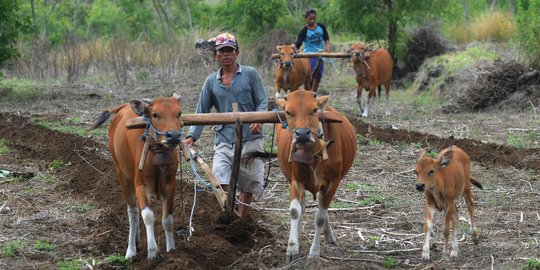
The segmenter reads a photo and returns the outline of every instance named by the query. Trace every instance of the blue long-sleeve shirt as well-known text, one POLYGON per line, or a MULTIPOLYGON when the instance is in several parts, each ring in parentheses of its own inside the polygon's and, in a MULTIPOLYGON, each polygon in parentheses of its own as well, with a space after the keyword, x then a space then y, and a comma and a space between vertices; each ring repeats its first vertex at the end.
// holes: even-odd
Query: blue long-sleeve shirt
MULTIPOLYGON (((207 77, 202 87, 198 103, 196 109, 196 113, 210 113, 211 109, 214 107, 218 113, 232 112, 232 103, 238 103, 238 111, 242 112, 259 111, 266 111, 268 101, 261 77, 257 71, 252 67, 238 64, 238 68, 230 86, 224 86, 220 79, 221 69, 207 77)), ((215 143, 223 142, 233 144, 236 140, 235 124, 228 124, 226 125, 219 125, 216 131, 215 143)), ((257 134, 251 134, 250 129, 250 124, 244 124, 243 129, 243 141, 249 141, 263 136, 262 132, 257 134)), ((197 140, 200 138, 204 126, 191 126, 187 136, 197 140)))

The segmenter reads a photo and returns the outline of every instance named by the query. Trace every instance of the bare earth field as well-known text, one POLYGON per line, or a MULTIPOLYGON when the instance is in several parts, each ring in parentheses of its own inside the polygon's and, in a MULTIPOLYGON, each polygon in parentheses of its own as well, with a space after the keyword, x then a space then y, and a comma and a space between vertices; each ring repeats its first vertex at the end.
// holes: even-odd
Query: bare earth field
MULTIPOLYGON (((331 104, 350 118, 357 129, 359 146, 354 166, 341 184, 330 210, 330 217, 339 247, 329 246, 322 239, 321 258, 316 264, 306 265, 306 256, 313 237, 315 204, 307 193, 308 207, 301 238, 301 258, 285 266, 285 253, 289 234, 288 199, 288 185, 277 166, 271 167, 267 186, 262 197, 255 203, 248 220, 234 223, 220 222, 219 208, 213 194, 200 186, 194 200, 194 177, 188 163, 183 163, 177 177, 178 187, 175 205, 176 250, 166 254, 161 218, 157 218, 156 229, 158 244, 164 256, 149 265, 146 260, 146 234, 142 229, 138 253, 131 264, 133 269, 382 269, 391 264, 398 269, 520 269, 528 258, 540 258, 540 147, 517 149, 505 143, 508 132, 538 128, 537 116, 529 112, 504 111, 456 114, 442 114, 438 109, 426 109, 393 98, 393 116, 384 117, 383 99, 378 101, 369 118, 362 120, 352 91, 338 75, 324 79, 323 89, 332 93, 331 104), (473 176, 484 185, 484 190, 473 188, 476 209, 475 216, 481 235, 479 245, 474 245, 468 232, 470 223, 463 200, 459 200, 460 222, 459 258, 442 259, 442 214, 436 214, 430 263, 421 261, 421 248, 423 241, 423 195, 415 190, 414 166, 420 147, 430 147, 437 152, 453 143, 462 148, 471 156, 473 176), (194 234, 188 241, 187 234, 190 211, 195 201, 194 234)), ((184 96, 184 109, 187 114, 194 110, 201 81, 191 81, 187 83, 147 84, 118 88, 96 87, 86 83, 70 86, 53 85, 44 90, 38 97, 17 103, 0 98, 0 138, 5 141, 10 151, 0 156, 0 170, 8 170, 18 174, 17 178, 0 178, 0 249, 21 238, 21 249, 12 256, 0 256, 0 269, 59 269, 59 262, 82 262, 80 269, 121 269, 119 265, 105 260, 111 255, 125 256, 128 231, 126 205, 122 199, 104 135, 80 136, 57 132, 35 124, 36 120, 52 122, 63 121, 64 125, 87 128, 102 110, 133 98, 167 96, 176 89, 184 96), (40 251, 33 245, 37 241, 48 241, 56 246, 50 251, 40 251), (54 170, 50 165, 60 158, 65 165, 54 170)), ((209 126, 197 146, 207 161, 211 164, 213 130, 209 126)), ((268 123, 265 127, 269 145, 272 126, 268 123)), ((156 217, 160 217, 160 207, 155 207, 156 217)))

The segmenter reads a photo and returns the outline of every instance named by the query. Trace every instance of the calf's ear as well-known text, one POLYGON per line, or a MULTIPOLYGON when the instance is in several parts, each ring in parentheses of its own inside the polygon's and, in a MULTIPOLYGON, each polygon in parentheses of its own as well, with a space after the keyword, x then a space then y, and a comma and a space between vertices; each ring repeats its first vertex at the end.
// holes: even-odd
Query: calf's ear
POLYGON ((326 105, 329 98, 329 95, 325 95, 327 96, 316 97, 318 101, 318 105, 321 109, 322 108, 326 105))
POLYGON ((144 116, 146 110, 145 103, 141 100, 136 99, 134 100, 129 101, 129 104, 134 113, 135 112, 138 116, 144 116))
POLYGON ((441 158, 440 165, 441 169, 449 165, 448 164, 452 161, 454 153, 454 151, 446 151, 441 158))
POLYGON ((281 99, 277 99, 276 103, 279 107, 284 108, 286 103, 286 99, 285 99, 279 98, 281 99))
POLYGON ((173 91, 172 96, 174 98, 178 101, 179 104, 180 102, 182 97, 181 94, 177 93, 179 92, 173 91))
POLYGON ((420 159, 427 156, 427 150, 425 149, 421 149, 420 153, 419 151, 418 159, 420 159))

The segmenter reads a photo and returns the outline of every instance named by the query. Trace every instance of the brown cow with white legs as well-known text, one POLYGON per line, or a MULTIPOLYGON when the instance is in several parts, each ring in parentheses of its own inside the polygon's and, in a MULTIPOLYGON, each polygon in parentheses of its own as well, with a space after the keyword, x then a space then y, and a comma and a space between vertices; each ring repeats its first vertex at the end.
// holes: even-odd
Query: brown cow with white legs
MULTIPOLYGON (((277 154, 281 171, 288 180, 290 187, 290 232, 286 255, 286 262, 289 263, 300 256, 300 237, 305 206, 305 191, 309 191, 318 203, 318 207, 315 217, 315 231, 308 257, 309 260, 317 260, 320 255, 320 246, 321 234, 323 234, 327 243, 337 245, 337 241, 332 230, 328 213, 329 206, 341 181, 345 176, 351 167, 356 153, 356 135, 355 130, 349 121, 344 115, 341 123, 321 123, 317 112, 325 110, 338 112, 327 104, 328 96, 317 97, 314 92, 303 90, 298 90, 288 94, 284 99, 278 99, 277 104, 286 111, 286 120, 276 126, 278 150, 277 154)), ((270 153, 251 152, 243 155, 244 162, 248 162, 255 157, 269 158, 270 153)))
POLYGON ((123 196, 127 203, 127 210, 129 218, 129 234, 127 251, 125 257, 129 259, 136 255, 136 243, 140 235, 139 224, 139 214, 143 215, 142 219, 146 228, 148 260, 153 260, 160 256, 154 234, 154 213, 151 207, 153 201, 162 201, 162 224, 166 237, 166 249, 168 253, 175 248, 173 229, 173 203, 176 186, 176 173, 178 166, 178 154, 177 147, 181 141, 182 130, 180 95, 174 92, 172 97, 149 100, 134 100, 110 110, 104 111, 92 128, 93 129, 104 123, 112 113, 116 114, 109 127, 109 146, 116 170, 123 196), (128 120, 143 116, 147 121, 147 129, 127 129, 126 124, 128 120), (148 155, 143 155, 144 151, 148 155))
POLYGON ((281 97, 281 89, 285 92, 298 90, 303 84, 305 90, 311 89, 312 76, 310 63, 308 58, 295 58, 296 52, 294 43, 289 45, 285 45, 277 46, 278 54, 278 60, 275 73, 274 91, 276 100, 281 97))
POLYGON ((375 88, 378 88, 379 98, 381 93, 381 85, 384 85, 386 96, 386 114, 387 116, 391 114, 390 102, 390 91, 392 75, 393 63, 392 59, 387 50, 381 48, 373 50, 370 45, 366 47, 361 43, 353 43, 348 53, 351 55, 350 64, 353 67, 356 74, 357 88, 357 101, 362 111, 363 109, 362 117, 368 117, 368 112, 376 96, 375 88), (369 91, 367 103, 363 105, 362 98, 363 89, 369 91))
POLYGON ((430 248, 429 243, 431 235, 433 223, 433 217, 435 210, 441 211, 445 211, 443 256, 447 256, 449 252, 448 240, 450 233, 450 226, 452 223, 453 236, 450 257, 457 257, 458 253, 458 244, 457 240, 459 228, 458 226, 459 220, 456 203, 456 200, 463 195, 467 206, 470 218, 472 237, 475 243, 478 241, 478 232, 475 226, 473 198, 471 188, 471 183, 482 190, 482 185, 470 176, 470 160, 467 154, 462 150, 456 146, 451 146, 439 153, 437 160, 426 155, 426 151, 422 150, 416 165, 416 171, 417 176, 416 189, 425 193, 425 241, 423 247, 422 257, 425 261, 430 259, 430 248))

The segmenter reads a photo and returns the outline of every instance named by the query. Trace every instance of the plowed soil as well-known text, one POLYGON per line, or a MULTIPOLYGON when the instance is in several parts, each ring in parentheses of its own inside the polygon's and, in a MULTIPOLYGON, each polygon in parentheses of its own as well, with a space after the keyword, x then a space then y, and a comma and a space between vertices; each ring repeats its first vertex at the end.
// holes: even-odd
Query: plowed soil
MULTIPOLYGON (((310 195, 302 233, 301 258, 288 265, 284 263, 289 231, 288 202, 288 186, 277 167, 272 167, 264 194, 255 204, 247 220, 232 222, 223 219, 214 196, 200 184, 194 195, 194 178, 188 163, 183 163, 177 177, 178 185, 174 211, 176 249, 170 253, 165 252, 165 242, 160 217, 156 222, 156 238, 163 257, 148 264, 146 258, 146 234, 142 229, 137 255, 132 261, 131 269, 379 269, 389 265, 404 269, 518 269, 530 258, 540 257, 540 150, 536 148, 517 148, 481 138, 454 138, 387 126, 388 121, 402 123, 400 116, 381 120, 382 105, 374 109, 372 118, 359 120, 355 103, 337 107, 349 115, 359 135, 359 148, 353 168, 343 181, 330 209, 330 219, 340 246, 327 246, 323 238, 320 261, 308 265, 306 258, 313 237, 315 204, 310 195), (459 258, 442 259, 441 215, 437 215, 430 262, 423 262, 420 258, 423 239, 423 196, 415 191, 413 169, 419 148, 427 146, 437 152, 452 144, 458 145, 469 154, 473 163, 472 173, 484 186, 484 190, 473 189, 476 205, 476 221, 481 233, 480 243, 474 246, 468 232, 470 222, 462 201, 458 203, 461 221, 459 258), (188 227, 191 209, 194 204, 193 233, 188 241, 188 227)), ((47 96, 48 103, 35 107, 24 104, 3 104, 0 120, 0 135, 9 149, 9 153, 0 155, 0 169, 14 172, 18 177, 0 178, 0 249, 18 239, 23 239, 23 246, 12 256, 1 256, 0 269, 57 269, 65 262, 76 261, 82 269, 121 269, 119 265, 106 260, 111 254, 124 255, 127 247, 128 223, 126 208, 118 187, 113 164, 108 152, 105 135, 82 136, 63 133, 37 125, 35 119, 46 121, 60 121, 75 115, 82 116, 87 123, 75 124, 88 127, 94 116, 107 106, 126 101, 132 93, 127 91, 108 103, 65 93, 65 88, 47 96), (56 248, 46 251, 37 249, 34 244, 37 240, 52 242, 56 248), (51 164, 60 159, 64 165, 54 169, 51 164)), ((198 146, 210 164, 212 132, 208 127, 198 146)), ((194 107, 198 87, 182 91, 189 96, 185 101, 187 112, 194 107)), ((153 91, 167 96, 169 87, 164 86, 135 92, 144 96, 153 91)), ((407 108, 395 101, 396 114, 401 115, 407 108)), ((348 101, 349 90, 341 89, 342 104, 348 101)), ((476 120, 467 115, 462 122, 473 126, 476 120)), ((510 120, 495 129, 506 129, 516 123, 510 120)), ((154 208, 159 218, 161 210, 158 203, 154 208)), ((435 113, 433 117, 445 117, 435 113)))

